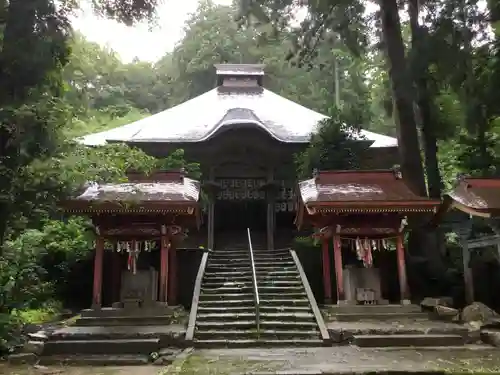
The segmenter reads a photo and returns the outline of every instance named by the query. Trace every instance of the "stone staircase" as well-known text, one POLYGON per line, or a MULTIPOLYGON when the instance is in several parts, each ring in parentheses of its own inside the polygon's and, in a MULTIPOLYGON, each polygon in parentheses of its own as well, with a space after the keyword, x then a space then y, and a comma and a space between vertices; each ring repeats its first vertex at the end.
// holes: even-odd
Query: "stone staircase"
POLYGON ((234 250, 215 250, 210 253, 201 287, 194 336, 194 345, 198 347, 304 346, 322 346, 323 342, 318 325, 299 273, 289 250, 254 250, 254 256, 260 300, 260 338, 257 334, 256 315, 252 282, 251 260, 247 249, 234 250))

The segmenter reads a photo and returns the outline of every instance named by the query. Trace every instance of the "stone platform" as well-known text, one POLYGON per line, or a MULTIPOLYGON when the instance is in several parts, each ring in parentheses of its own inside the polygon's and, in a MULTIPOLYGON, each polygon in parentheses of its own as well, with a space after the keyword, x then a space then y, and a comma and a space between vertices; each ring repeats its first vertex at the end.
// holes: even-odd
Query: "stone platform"
POLYGON ((142 309, 133 309, 107 308, 82 311, 80 318, 75 321, 74 325, 58 329, 44 334, 32 335, 30 343, 35 347, 37 342, 44 345, 41 354, 41 363, 67 362, 76 363, 122 364, 122 363, 139 365, 157 360, 161 357, 171 357, 171 354, 184 347, 185 336, 184 311, 178 308, 154 307, 142 309))
POLYGON ((332 341, 338 345, 355 345, 359 347, 375 347, 379 348, 390 347, 446 347, 450 346, 457 347, 477 341, 477 337, 471 335, 468 329, 458 324, 430 320, 428 314, 421 311, 420 306, 414 305, 346 305, 342 306, 331 306, 324 310, 325 319, 332 341))

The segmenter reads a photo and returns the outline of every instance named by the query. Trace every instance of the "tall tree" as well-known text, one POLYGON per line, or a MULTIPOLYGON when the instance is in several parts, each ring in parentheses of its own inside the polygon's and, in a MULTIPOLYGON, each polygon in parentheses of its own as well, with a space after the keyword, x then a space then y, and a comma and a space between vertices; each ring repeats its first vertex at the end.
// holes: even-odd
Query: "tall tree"
MULTIPOLYGON (((61 96, 62 92, 61 70, 67 62, 69 54, 68 41, 70 30, 67 15, 78 3, 73 0, 68 0, 57 3, 53 0, 6 0, 0 8, 0 28, 3 32, 0 53, 0 142, 0 237, 0 247, 3 243, 13 200, 13 181, 20 168, 34 158, 50 151, 50 144, 53 139, 53 125, 48 120, 54 121, 54 113, 50 116, 45 112, 54 110, 55 105, 36 105, 49 101, 51 97, 61 96)), ((129 24, 141 19, 152 17, 158 0, 101 0, 93 2, 96 11, 102 14, 129 24)))

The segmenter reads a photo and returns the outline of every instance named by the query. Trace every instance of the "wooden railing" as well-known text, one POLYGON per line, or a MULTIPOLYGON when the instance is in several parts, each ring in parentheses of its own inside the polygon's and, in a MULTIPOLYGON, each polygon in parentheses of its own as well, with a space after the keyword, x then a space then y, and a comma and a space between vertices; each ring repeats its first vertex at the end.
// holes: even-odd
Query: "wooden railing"
POLYGON ((191 308, 190 312, 188 325, 185 338, 186 342, 192 342, 194 335, 198 307, 200 294, 201 290, 201 286, 207 263, 208 259, 209 253, 208 251, 204 251, 200 264, 195 283, 193 293, 191 308))
POLYGON ((252 275, 252 279, 254 295, 254 300, 255 312, 256 322, 257 338, 260 338, 260 300, 257 282, 257 278, 256 273, 254 257, 252 243, 250 230, 251 229, 247 228, 248 243, 249 247, 249 252, 251 264, 252 275))

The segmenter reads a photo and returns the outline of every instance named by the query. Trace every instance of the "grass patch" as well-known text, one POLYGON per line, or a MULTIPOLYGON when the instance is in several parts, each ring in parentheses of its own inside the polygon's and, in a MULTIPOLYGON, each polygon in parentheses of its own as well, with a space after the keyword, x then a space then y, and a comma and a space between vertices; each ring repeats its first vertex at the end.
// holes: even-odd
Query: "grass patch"
POLYGON ((213 358, 208 358, 197 355, 191 355, 184 363, 177 375, 194 375, 198 374, 203 375, 220 375, 241 374, 257 372, 274 371, 282 367, 283 362, 279 361, 264 361, 250 360, 243 358, 227 358, 223 357, 213 358))
POLYGON ((48 322, 55 321, 59 318, 62 310, 62 305, 58 302, 54 301, 50 301, 43 306, 39 308, 35 309, 17 310, 15 308, 12 312, 12 315, 23 323, 28 324, 40 324, 48 322))

